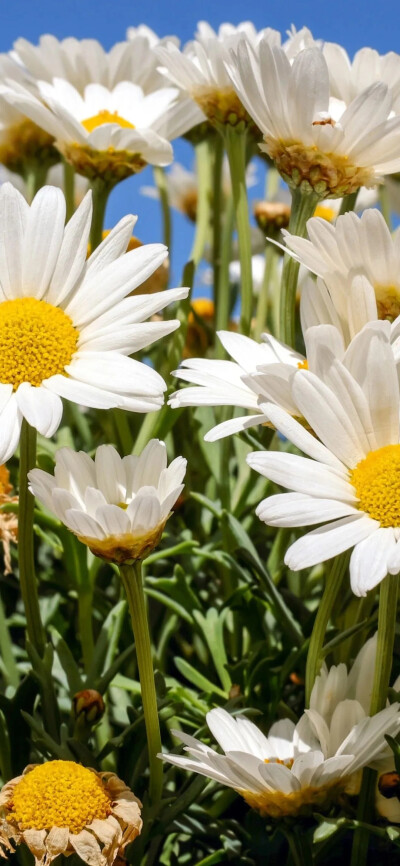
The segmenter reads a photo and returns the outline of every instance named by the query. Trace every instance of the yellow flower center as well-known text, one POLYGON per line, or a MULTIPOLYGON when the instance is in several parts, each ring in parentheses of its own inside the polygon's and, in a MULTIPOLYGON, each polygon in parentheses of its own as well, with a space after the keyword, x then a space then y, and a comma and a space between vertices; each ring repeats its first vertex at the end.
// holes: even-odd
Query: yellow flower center
POLYGON ((111 801, 99 777, 91 770, 71 761, 56 760, 38 766, 24 775, 14 788, 11 800, 8 804, 8 821, 18 824, 19 829, 49 830, 53 827, 68 827, 71 833, 76 834, 95 819, 105 820, 111 812, 111 801))
POLYGON ((291 769, 293 765, 294 761, 294 759, 287 759, 285 760, 277 758, 278 759, 264 759, 264 763, 268 764, 270 763, 274 763, 286 766, 287 768, 291 769))
POLYGON ((376 284, 374 287, 377 305, 378 317, 380 319, 392 321, 400 314, 400 287, 395 285, 384 285, 376 284))
POLYGON ((111 112, 107 110, 103 110, 93 116, 81 121, 82 124, 89 133, 100 126, 107 124, 117 124, 124 128, 134 129, 136 126, 119 115, 117 111, 111 112))
POLYGON ((365 512, 373 519, 378 520, 383 527, 400 527, 400 444, 386 446, 371 452, 350 472, 350 479, 355 488, 356 494, 359 500, 359 508, 365 512))
POLYGON ((64 371, 64 367, 69 364, 76 349, 79 333, 74 327, 70 318, 63 310, 48 303, 31 297, 25 297, 6 301, 0 304, 0 382, 4 384, 12 384, 15 391, 23 381, 39 387, 43 380, 64 371))
POLYGON ((307 359, 302 360, 304 361, 299 361, 297 364, 298 369, 303 369, 308 370, 309 368, 307 359))

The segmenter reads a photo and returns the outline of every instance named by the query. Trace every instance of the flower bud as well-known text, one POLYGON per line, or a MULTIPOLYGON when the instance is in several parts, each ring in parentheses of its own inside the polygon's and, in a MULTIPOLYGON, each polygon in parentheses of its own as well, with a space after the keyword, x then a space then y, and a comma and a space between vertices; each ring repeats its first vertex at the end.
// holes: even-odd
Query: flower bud
POLYGON ((76 721, 83 721, 88 725, 94 725, 101 719, 105 711, 105 705, 102 695, 97 691, 93 689, 86 689, 75 694, 73 698, 73 712, 76 721))

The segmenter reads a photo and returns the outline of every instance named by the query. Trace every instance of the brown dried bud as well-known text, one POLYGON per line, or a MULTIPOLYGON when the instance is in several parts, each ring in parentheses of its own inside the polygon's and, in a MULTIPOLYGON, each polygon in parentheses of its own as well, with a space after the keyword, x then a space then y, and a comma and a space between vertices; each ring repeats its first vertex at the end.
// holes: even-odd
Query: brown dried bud
POLYGON ((400 798, 400 776, 397 772, 393 771, 384 774, 380 776, 378 782, 378 786, 379 790, 383 797, 387 799, 391 799, 396 797, 400 798))
POLYGON ((97 691, 93 689, 86 689, 75 694, 73 698, 73 712, 76 721, 83 721, 90 726, 96 724, 103 717, 105 710, 105 705, 102 695, 97 691))
POLYGON ((259 201, 254 207, 254 215, 259 228, 263 231, 271 232, 271 230, 277 231, 288 226, 290 217, 290 206, 282 202, 277 202, 259 201))

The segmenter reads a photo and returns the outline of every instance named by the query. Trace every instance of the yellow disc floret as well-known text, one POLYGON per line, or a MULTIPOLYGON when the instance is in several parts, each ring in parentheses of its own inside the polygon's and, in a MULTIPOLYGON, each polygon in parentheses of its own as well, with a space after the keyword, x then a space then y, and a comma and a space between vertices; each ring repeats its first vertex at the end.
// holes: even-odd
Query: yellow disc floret
POLYGON ((81 121, 82 124, 89 133, 100 126, 107 124, 118 124, 120 127, 134 129, 136 126, 119 115, 117 111, 111 112, 107 110, 101 110, 98 114, 81 121))
POLYGON ((6 301, 0 304, 0 382, 4 384, 12 384, 15 391, 24 381, 38 387, 46 378, 63 372, 65 366, 69 364, 76 349, 79 333, 74 327, 71 319, 63 310, 48 303, 31 297, 25 297, 6 301))
POLYGON ((25 774, 16 785, 8 805, 8 821, 16 825, 23 831, 28 829, 49 830, 53 827, 68 827, 71 833, 76 834, 95 819, 105 820, 111 812, 111 802, 100 778, 91 770, 71 761, 56 760, 37 766, 25 774))
POLYGON ((308 370, 309 368, 307 359, 302 360, 304 361, 299 361, 297 364, 298 369, 303 369, 308 370))
POLYGON ((371 452, 350 472, 350 479, 355 488, 356 494, 359 500, 359 508, 368 514, 368 516, 379 521, 382 527, 400 527, 400 444, 386 446, 371 452))

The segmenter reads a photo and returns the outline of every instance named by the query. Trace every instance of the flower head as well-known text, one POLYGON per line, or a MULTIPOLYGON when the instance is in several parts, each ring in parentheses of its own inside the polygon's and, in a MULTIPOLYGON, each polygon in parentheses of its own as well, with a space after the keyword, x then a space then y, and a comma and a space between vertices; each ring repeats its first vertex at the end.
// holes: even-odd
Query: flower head
POLYGON ((62 397, 87 407, 102 408, 120 407, 132 411, 146 412, 161 408, 165 382, 152 368, 128 356, 178 327, 178 321, 142 323, 145 319, 171 302, 186 296, 188 290, 172 290, 150 295, 126 296, 149 277, 168 255, 164 245, 148 245, 124 254, 135 222, 135 217, 125 217, 86 261, 91 218, 91 194, 87 195, 65 227, 65 200, 61 190, 46 186, 38 193, 30 207, 18 191, 9 184, 4 184, 0 191, 0 459, 3 463, 13 454, 17 446, 23 417, 44 436, 52 436, 61 422, 62 397))
POLYGON ((370 311, 370 318, 379 318, 393 321, 400 314, 400 231, 391 234, 383 216, 377 209, 367 209, 360 217, 351 212, 338 217, 334 225, 327 224, 325 220, 314 217, 307 222, 308 239, 298 238, 286 231, 284 233, 286 245, 303 265, 323 279, 338 315, 345 326, 349 318, 347 304, 355 278, 364 278, 363 289, 364 303, 359 297, 358 306, 368 307, 370 311))
POLYGON ((97 83, 87 84, 82 95, 69 81, 55 77, 51 83, 38 81, 39 98, 27 88, 7 78, 7 85, 1 86, 1 94, 8 103, 33 120, 54 137, 58 149, 77 171, 92 180, 101 178, 111 185, 143 169, 146 164, 167 165, 172 161, 172 148, 169 141, 191 128, 199 120, 197 108, 181 102, 177 88, 165 87, 146 94, 139 85, 129 81, 119 81, 113 88, 97 83))
POLYGON ((400 118, 391 118, 392 96, 387 86, 379 81, 366 88, 348 104, 331 96, 328 65, 320 49, 313 46, 300 51, 291 63, 284 49, 270 43, 268 39, 261 39, 256 52, 246 39, 238 39, 236 46, 231 46, 225 65, 237 94, 263 136, 263 142, 260 146, 275 162, 284 179, 293 187, 299 187, 303 193, 315 192, 320 198, 342 196, 356 190, 361 186, 373 186, 382 176, 399 170, 400 118))
POLYGON ((353 720, 350 726, 344 726, 345 736, 330 740, 319 738, 307 716, 303 715, 297 725, 287 719, 274 724, 267 737, 252 723, 241 716, 235 719, 222 709, 213 709, 206 717, 209 728, 223 750, 222 755, 190 736, 179 731, 172 732, 184 743, 188 757, 177 755, 162 755, 163 759, 179 767, 199 773, 236 790, 250 806, 262 815, 274 818, 307 814, 313 809, 326 809, 345 792, 352 789, 353 776, 358 770, 374 761, 386 747, 385 735, 400 729, 399 705, 393 705, 375 716, 361 721, 353 720))
POLYGON ((355 337, 345 355, 343 364, 322 341, 318 349, 317 370, 324 370, 322 378, 308 370, 296 370, 291 381, 292 397, 315 437, 278 407, 270 403, 261 407, 277 429, 309 457, 305 458, 292 453, 254 452, 247 457, 249 465, 268 478, 294 492, 269 497, 260 503, 256 514, 267 524, 277 526, 301 526, 323 524, 296 541, 287 551, 284 562, 294 571, 314 565, 351 548, 350 573, 352 589, 356 595, 363 596, 388 574, 397 573, 400 567, 400 482, 399 389, 395 358, 390 343, 390 323, 374 322, 366 327, 355 337))
POLYGON ((25 843, 34 856, 36 865, 52 862, 58 855, 76 853, 90 866, 111 866, 117 856, 123 853, 126 846, 138 836, 141 830, 140 803, 127 786, 114 773, 99 773, 71 761, 56 760, 40 765, 29 765, 21 776, 14 778, 4 786, 0 794, 0 851, 10 852, 21 843, 25 843))
POLYGON ((270 44, 280 44, 280 33, 268 28, 258 33, 250 22, 243 22, 236 26, 229 24, 222 24, 217 32, 207 23, 203 21, 198 24, 195 40, 187 44, 181 52, 173 42, 156 49, 163 70, 167 77, 191 96, 211 122, 215 124, 228 124, 234 126, 243 121, 247 123, 250 119, 242 102, 236 94, 224 65, 229 56, 229 48, 235 44, 240 36, 246 41, 257 44, 262 35, 270 44))
POLYGON ((117 563, 122 563, 145 558, 158 543, 172 508, 183 489, 182 481, 186 470, 186 460, 178 456, 168 467, 165 443, 152 439, 138 457, 131 455, 121 458, 113 447, 105 445, 98 447, 94 461, 87 454, 64 447, 57 452, 54 477, 38 468, 29 473, 31 492, 53 513, 84 543, 98 556, 117 563))

